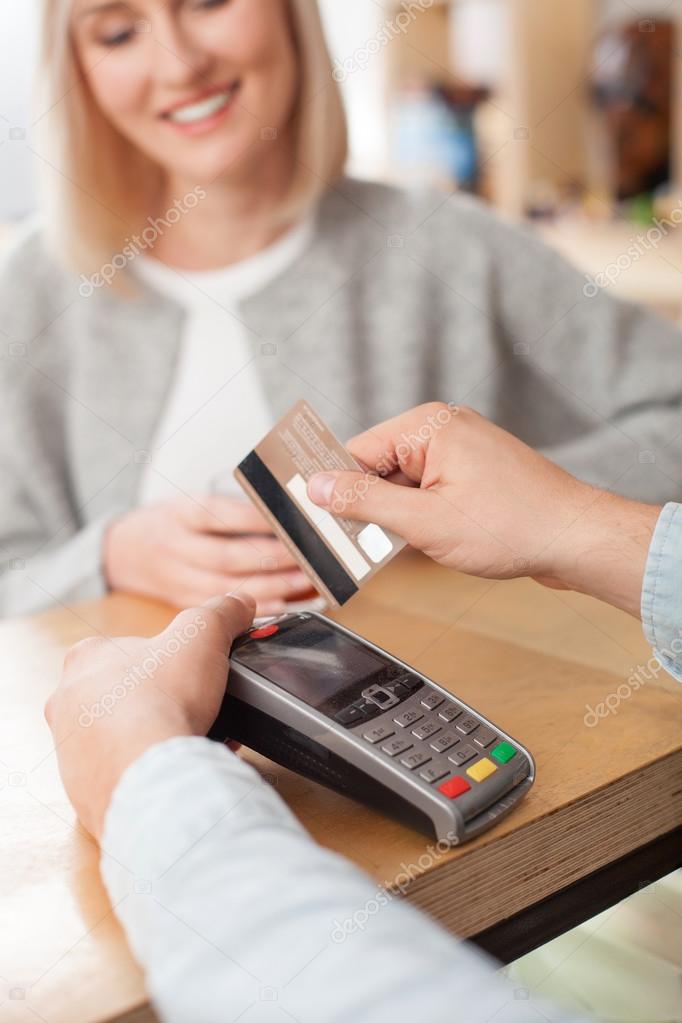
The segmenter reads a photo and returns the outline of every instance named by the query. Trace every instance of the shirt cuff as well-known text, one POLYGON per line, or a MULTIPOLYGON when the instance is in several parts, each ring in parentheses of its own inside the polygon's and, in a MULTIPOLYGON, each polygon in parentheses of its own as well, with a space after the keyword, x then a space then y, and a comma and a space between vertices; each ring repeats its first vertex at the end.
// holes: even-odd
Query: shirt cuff
POLYGON ((643 584, 641 604, 641 615, 645 636, 654 649, 655 656, 664 669, 677 680, 682 682, 682 504, 668 503, 663 507, 654 531, 648 555, 643 584))

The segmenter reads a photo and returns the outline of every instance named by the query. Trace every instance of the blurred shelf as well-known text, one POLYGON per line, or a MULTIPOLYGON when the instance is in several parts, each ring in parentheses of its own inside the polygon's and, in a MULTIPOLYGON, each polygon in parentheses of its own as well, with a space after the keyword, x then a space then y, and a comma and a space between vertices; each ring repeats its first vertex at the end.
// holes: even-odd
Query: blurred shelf
MULTIPOLYGON (((496 207, 513 216, 522 217, 534 200, 537 186, 565 194, 583 188, 601 195, 604 191, 604 168, 595 113, 589 99, 590 74, 598 26, 599 0, 574 0, 560 5, 538 0, 488 0, 499 16, 495 45, 502 47, 493 95, 480 128, 481 156, 486 163, 487 195, 496 207)), ((410 22, 394 34, 387 48, 387 101, 393 103, 401 86, 413 76, 446 85, 471 77, 466 54, 473 44, 469 38, 465 54, 455 52, 459 15, 473 0, 438 0, 427 6, 384 0, 387 16, 396 16, 401 9, 410 12, 410 22)), ((673 136, 673 179, 682 185, 682 61, 677 61, 673 136)), ((682 20, 682 4, 672 7, 666 17, 682 20)))

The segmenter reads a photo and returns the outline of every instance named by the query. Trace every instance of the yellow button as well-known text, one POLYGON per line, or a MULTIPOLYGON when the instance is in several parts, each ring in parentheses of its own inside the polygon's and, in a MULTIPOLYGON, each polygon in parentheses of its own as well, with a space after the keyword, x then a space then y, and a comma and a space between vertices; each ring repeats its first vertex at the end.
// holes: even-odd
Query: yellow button
POLYGON ((479 761, 467 769, 467 774, 477 782, 481 782, 497 770, 496 767, 489 758, 484 758, 479 761))

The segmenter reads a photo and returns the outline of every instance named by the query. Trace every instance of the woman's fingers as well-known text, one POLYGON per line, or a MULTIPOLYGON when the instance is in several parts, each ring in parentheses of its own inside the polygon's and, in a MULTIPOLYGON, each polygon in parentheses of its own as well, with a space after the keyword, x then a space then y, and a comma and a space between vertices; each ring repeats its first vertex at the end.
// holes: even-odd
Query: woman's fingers
POLYGON ((272 534, 272 529, 264 517, 250 502, 221 495, 203 495, 195 498, 183 498, 177 505, 179 515, 182 521, 192 530, 203 533, 228 534, 272 534))
POLYGON ((234 538, 195 533, 189 533, 181 554, 190 565, 213 572, 240 575, 288 571, 297 568, 297 563, 285 546, 276 538, 257 535, 234 538))
POLYGON ((311 589, 311 583, 307 576, 298 570, 288 572, 256 575, 247 575, 240 577, 235 577, 233 589, 238 590, 244 588, 260 602, 268 600, 289 600, 300 597, 311 589))
POLYGON ((311 583, 305 574, 297 570, 289 570, 281 573, 239 574, 225 574, 203 571, 190 566, 184 566, 177 572, 177 576, 171 587, 174 602, 179 606, 189 606, 202 603, 218 593, 235 593, 246 592, 255 598, 258 604, 258 614, 264 613, 264 606, 272 606, 279 610, 284 603, 307 595, 311 590, 311 583))

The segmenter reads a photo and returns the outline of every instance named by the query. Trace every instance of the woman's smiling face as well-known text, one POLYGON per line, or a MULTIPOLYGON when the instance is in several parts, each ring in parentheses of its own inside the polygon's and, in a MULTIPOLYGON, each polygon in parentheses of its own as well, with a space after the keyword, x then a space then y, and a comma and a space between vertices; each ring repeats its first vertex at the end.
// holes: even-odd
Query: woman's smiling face
POLYGON ((298 85, 298 72, 286 0, 73 0, 72 30, 79 61, 98 107, 122 135, 173 176, 204 184, 231 174, 241 177, 263 157, 263 150, 288 123, 294 107, 298 85))

